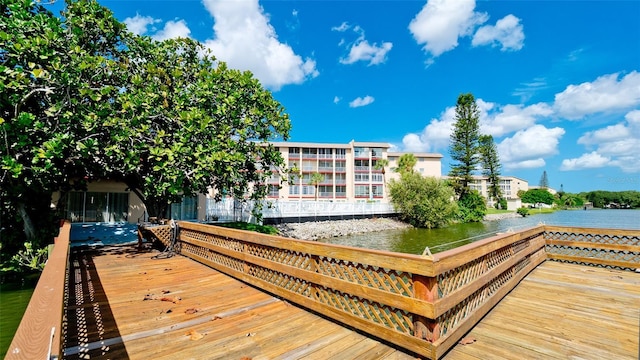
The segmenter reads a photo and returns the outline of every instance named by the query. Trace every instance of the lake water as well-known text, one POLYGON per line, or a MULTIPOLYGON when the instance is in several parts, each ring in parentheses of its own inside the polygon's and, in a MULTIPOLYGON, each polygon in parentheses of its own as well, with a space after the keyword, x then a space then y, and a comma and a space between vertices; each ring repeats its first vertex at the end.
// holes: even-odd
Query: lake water
POLYGON ((325 239, 319 241, 327 243, 413 254, 422 254, 427 246, 433 254, 489 237, 497 233, 512 230, 516 231, 541 224, 565 226, 628 229, 640 229, 640 210, 567 210, 546 214, 537 213, 532 209, 531 215, 524 218, 520 217, 479 223, 456 224, 440 229, 420 229, 416 228, 399 230, 394 230, 325 239))
POLYGON ((22 281, 18 283, 4 284, 0 284, 0 358, 4 358, 25 310, 28 304, 38 279, 38 275, 29 275, 22 281))

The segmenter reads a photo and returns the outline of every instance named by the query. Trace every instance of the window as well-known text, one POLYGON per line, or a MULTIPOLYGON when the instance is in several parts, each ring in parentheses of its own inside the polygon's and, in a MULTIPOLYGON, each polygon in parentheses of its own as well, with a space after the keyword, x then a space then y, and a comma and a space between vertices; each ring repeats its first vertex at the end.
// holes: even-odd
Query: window
POLYGON ((332 159, 332 149, 318 149, 318 157, 321 159, 332 159))
POLYGON ((300 148, 294 147, 293 148, 289 148, 289 157, 299 157, 300 152, 300 148))
POLYGON ((372 188, 372 193, 374 197, 382 197, 383 195, 383 186, 381 185, 373 185, 372 188))
POLYGON ((369 186, 367 185, 355 185, 355 189, 354 187, 356 197, 368 197, 369 195, 369 186))
POLYGON ((346 157, 346 149, 335 149, 336 157, 336 159, 345 159, 346 157))
POLYGON ((333 186, 322 185, 318 187, 319 197, 332 197, 333 195, 333 186))
POLYGON ((127 221, 128 217, 129 201, 129 193, 88 192, 70 192, 67 202, 67 217, 73 222, 118 222, 127 221))
POLYGON ((290 185, 289 188, 289 195, 299 195, 300 193, 300 186, 298 185, 290 185))
POLYGON ((383 175, 380 173, 373 173, 372 176, 372 181, 375 182, 383 182, 383 175))
POLYGON ((302 151, 302 157, 305 158, 313 158, 313 159, 317 158, 317 149, 313 148, 303 148, 302 151))
POLYGON ((346 197, 346 186, 336 186, 336 194, 335 192, 336 197, 346 197))
POLYGON ((382 149, 380 148, 372 148, 371 151, 371 155, 372 157, 381 158, 382 156, 382 149))
POLYGON ((354 181, 357 182, 368 182, 369 180, 369 174, 367 173, 355 173, 354 177, 354 181))
POLYGON ((197 196, 186 197, 185 195, 180 203, 172 203, 168 211, 167 218, 179 220, 192 220, 197 219, 197 206, 198 200, 197 196))
POLYGON ((368 171, 369 169, 369 161, 367 160, 355 160, 354 165, 355 165, 355 169, 353 170, 359 171, 357 170, 364 171, 368 171))
POLYGON ((342 173, 343 174, 335 174, 335 183, 338 184, 346 184, 346 174, 342 173))
POLYGON ((354 157, 368 157, 369 153, 368 155, 369 151, 368 148, 359 147, 355 147, 354 150, 354 157))
POLYGON ((269 185, 268 186, 268 196, 271 197, 278 197, 279 195, 280 186, 271 184, 269 185))
POLYGON ((318 169, 321 170, 333 170, 333 161, 321 160, 318 162, 318 169))
POLYGON ((303 186, 302 187, 302 194, 305 195, 315 195, 315 187, 310 185, 305 185, 303 186))

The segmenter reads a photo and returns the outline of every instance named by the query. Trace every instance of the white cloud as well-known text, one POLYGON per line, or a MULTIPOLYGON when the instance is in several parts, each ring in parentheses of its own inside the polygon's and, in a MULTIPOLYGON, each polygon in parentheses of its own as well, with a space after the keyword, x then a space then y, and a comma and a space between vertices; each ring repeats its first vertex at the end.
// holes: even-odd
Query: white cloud
MULTIPOLYGON (((345 32, 351 28, 358 36, 356 40, 348 45, 349 53, 346 57, 340 59, 341 64, 352 64, 359 61, 369 62, 369 65, 375 65, 386 62, 387 53, 392 49, 393 45, 391 42, 382 42, 379 47, 376 43, 370 44, 365 38, 364 30, 359 26, 350 27, 347 22, 343 22, 340 26, 332 27, 332 31, 345 32)), ((341 47, 348 43, 343 37, 337 46, 341 47)))
POLYGON ((618 167, 625 172, 640 172, 640 158, 637 153, 640 148, 640 110, 633 110, 626 114, 625 118, 626 122, 622 122, 593 131, 587 132, 578 139, 578 143, 584 145, 589 149, 596 149, 590 153, 584 154, 579 158, 563 160, 562 170, 573 170, 609 166, 618 167), (606 159, 606 161, 597 161, 600 159, 606 159))
POLYGON ((333 100, 334 104, 338 104, 341 100, 341 98, 337 96, 335 96, 333 100))
POLYGON ((362 40, 354 44, 353 44, 347 57, 340 60, 341 63, 346 64, 352 64, 358 61, 368 61, 371 66, 386 62, 386 54, 390 51, 393 46, 391 42, 384 42, 379 46, 375 43, 371 45, 367 40, 362 40))
POLYGON ((501 45, 501 51, 516 50, 520 50, 524 45, 524 41, 525 37, 522 24, 520 24, 520 19, 510 14, 497 21, 495 26, 491 25, 486 25, 479 28, 476 32, 472 40, 472 46, 490 45, 495 46, 501 45))
POLYGON ((428 152, 430 148, 429 144, 425 142, 421 139, 419 135, 413 133, 409 133, 403 137, 402 141, 403 145, 403 151, 410 152, 428 152))
POLYGON ((355 99, 349 103, 349 106, 353 108, 359 107, 366 106, 374 102, 375 100, 374 98, 368 95, 364 97, 359 97, 355 99))
POLYGON ((137 35, 141 35, 145 34, 148 30, 148 26, 156 23, 160 23, 162 21, 159 19, 155 19, 150 16, 142 16, 137 13, 135 17, 131 17, 125 18, 123 22, 127 26, 128 30, 137 35))
POLYGON ((559 115, 571 120, 580 119, 586 115, 603 112, 622 111, 627 110, 640 105, 640 73, 634 71, 619 79, 619 73, 600 76, 594 82, 587 82, 577 85, 570 85, 562 92, 555 95, 555 100, 554 107, 559 115))
POLYGON ((475 0, 429 0, 421 10, 412 20, 409 25, 409 29, 417 43, 423 45, 423 49, 434 57, 436 57, 447 51, 451 50, 458 45, 458 38, 470 35, 475 27, 485 22, 488 18, 487 14, 475 12, 475 0))
POLYGON ((618 124, 614 125, 610 125, 605 128, 597 130, 592 132, 588 132, 578 139, 578 143, 587 145, 600 144, 600 143, 614 141, 623 139, 629 136, 629 129, 623 124, 618 124))
POLYGON ((160 41, 168 39, 179 38, 188 38, 191 32, 184 20, 180 20, 176 21, 170 21, 166 22, 164 28, 158 31, 150 37, 156 40, 160 41))
POLYGON ((553 112, 551 108, 545 103, 539 103, 528 106, 509 104, 504 106, 495 106, 496 110, 491 112, 490 109, 484 109, 479 105, 481 111, 480 122, 480 128, 482 133, 491 135, 495 137, 499 137, 509 133, 527 128, 535 124, 538 119, 550 116, 553 112))
POLYGON ((214 30, 215 38, 205 41, 204 45, 211 49, 216 58, 227 63, 230 67, 245 70, 249 70, 267 87, 277 91, 286 84, 299 84, 309 79, 319 75, 315 61, 310 58, 303 59, 300 55, 295 54, 290 46, 279 41, 275 30, 257 0, 243 1, 203 0, 203 4, 215 20, 214 30))
POLYGON ((332 31, 344 32, 350 28, 350 27, 347 22, 343 22, 341 25, 337 26, 331 28, 332 31))
POLYGON ((523 169, 540 168, 545 166, 546 165, 546 161, 542 158, 536 158, 538 159, 520 161, 507 164, 506 168, 511 169, 523 169))
POLYGON ((609 162, 611 158, 604 157, 594 151, 590 153, 584 154, 578 158, 567 159, 563 159, 560 170, 566 171, 598 168, 606 166, 609 162))
POLYGON ((558 146, 560 138, 565 134, 565 130, 559 127, 549 129, 542 125, 538 124, 525 129, 518 131, 511 138, 506 138, 501 142, 497 146, 499 157, 505 168, 509 169, 516 168, 521 168, 526 165, 537 164, 543 164, 544 158, 552 156, 558 153, 558 146))

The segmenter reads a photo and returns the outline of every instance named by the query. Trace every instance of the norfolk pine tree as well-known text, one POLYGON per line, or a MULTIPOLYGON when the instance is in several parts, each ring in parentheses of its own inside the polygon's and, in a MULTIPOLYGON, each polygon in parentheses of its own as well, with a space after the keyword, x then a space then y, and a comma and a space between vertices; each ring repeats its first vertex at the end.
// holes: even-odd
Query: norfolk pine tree
POLYGON ((462 94, 458 97, 455 112, 455 121, 453 131, 450 137, 450 146, 449 150, 453 161, 449 175, 457 195, 461 197, 469 192, 468 184, 472 181, 473 172, 477 167, 480 160, 478 155, 479 141, 479 111, 474 96, 470 93, 462 94))
POLYGON ((496 147, 492 135, 481 135, 479 138, 479 150, 482 169, 482 174, 487 177, 490 184, 488 191, 489 198, 492 198, 499 204, 502 197, 502 193, 499 184, 500 171, 501 167, 496 147))

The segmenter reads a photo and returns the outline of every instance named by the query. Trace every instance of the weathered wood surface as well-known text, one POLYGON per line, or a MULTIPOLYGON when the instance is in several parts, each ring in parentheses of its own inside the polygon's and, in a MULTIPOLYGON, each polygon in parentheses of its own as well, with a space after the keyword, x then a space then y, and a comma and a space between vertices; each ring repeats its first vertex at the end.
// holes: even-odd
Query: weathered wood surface
POLYGON ((69 247, 69 237, 71 224, 67 221, 60 229, 59 235, 55 240, 53 249, 46 266, 39 279, 26 310, 6 355, 5 359, 48 359, 50 355, 58 355, 60 351, 62 315, 63 311, 62 307, 69 247))
POLYGON ((239 359, 245 357, 253 359, 357 359, 410 359, 415 357, 372 339, 295 306, 203 265, 181 256, 166 258, 159 252, 149 250, 137 251, 135 246, 117 246, 97 252, 86 251, 73 254, 73 273, 78 274, 78 280, 93 283, 75 296, 70 296, 70 305, 67 310, 69 339, 65 345, 67 359, 117 358, 122 359, 239 359), (194 341, 186 333, 203 337, 194 341))
POLYGON ((474 343, 466 345, 458 344, 445 356, 445 360, 468 359, 595 359, 637 359, 640 355, 639 345, 640 333, 640 274, 631 272, 598 268, 547 261, 534 270, 477 325, 463 339, 476 339, 474 343))

